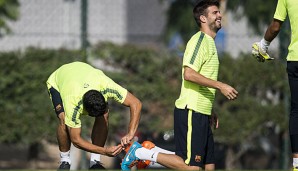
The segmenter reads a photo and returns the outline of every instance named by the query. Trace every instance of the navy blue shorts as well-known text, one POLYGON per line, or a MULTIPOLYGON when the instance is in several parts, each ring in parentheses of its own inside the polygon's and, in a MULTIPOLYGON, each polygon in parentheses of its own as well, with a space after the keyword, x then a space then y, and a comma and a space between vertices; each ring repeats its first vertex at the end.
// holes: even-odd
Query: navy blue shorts
POLYGON ((205 164, 215 164, 214 151, 214 143, 213 134, 211 129, 209 120, 211 116, 206 115, 187 109, 181 109, 175 108, 174 113, 174 130, 176 150, 175 153, 182 158, 183 158, 186 164, 192 166, 198 166, 203 168, 205 164))
POLYGON ((63 112, 64 112, 63 102, 62 101, 60 93, 55 89, 52 87, 48 90, 53 104, 55 112, 57 116, 57 118, 59 114, 63 112))
POLYGON ((291 106, 289 118, 289 129, 291 144, 292 149, 292 153, 298 154, 298 61, 288 61, 287 64, 287 68, 288 78, 291 96, 291 106))

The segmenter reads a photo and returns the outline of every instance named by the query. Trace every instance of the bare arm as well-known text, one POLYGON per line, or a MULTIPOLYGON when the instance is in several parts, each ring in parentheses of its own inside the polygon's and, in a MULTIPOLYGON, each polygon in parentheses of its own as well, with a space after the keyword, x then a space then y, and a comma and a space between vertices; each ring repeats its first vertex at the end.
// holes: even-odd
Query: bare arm
POLYGON ((199 73, 192 69, 188 67, 184 67, 184 73, 183 75, 185 80, 193 82, 202 86, 218 89, 220 90, 222 94, 228 98, 230 100, 232 100, 236 98, 238 94, 238 92, 232 87, 226 84, 219 81, 212 80, 208 78, 205 77, 199 73))
POLYGON ((121 144, 123 147, 129 143, 133 138, 138 127, 140 118, 140 114, 142 106, 142 104, 138 98, 137 98, 129 92, 128 92, 123 104, 126 106, 130 107, 130 120, 128 128, 128 132, 121 140, 121 144))
POLYGON ((276 19, 273 19, 273 20, 267 29, 265 35, 264 34, 264 39, 269 42, 273 41, 273 40, 278 34, 280 30, 283 23, 284 22, 276 19))
POLYGON ((115 156, 119 154, 122 150, 122 149, 121 145, 108 147, 103 147, 97 146, 85 140, 81 137, 81 128, 72 128, 68 127, 70 136, 70 138, 73 144, 78 148, 86 151, 109 156, 115 156))

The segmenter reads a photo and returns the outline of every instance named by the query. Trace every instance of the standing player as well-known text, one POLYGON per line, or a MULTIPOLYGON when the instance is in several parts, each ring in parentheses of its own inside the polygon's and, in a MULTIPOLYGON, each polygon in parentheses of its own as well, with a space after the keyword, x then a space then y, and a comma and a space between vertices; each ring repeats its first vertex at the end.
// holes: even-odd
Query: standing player
POLYGON ((266 60, 271 59, 267 53, 268 48, 271 42, 278 34, 284 21, 285 21, 287 14, 290 20, 291 30, 291 42, 288 48, 287 64, 287 68, 288 78, 290 88, 291 96, 291 108, 289 120, 289 130, 292 150, 293 162, 293 166, 294 170, 298 170, 298 12, 297 14, 298 8, 298 0, 278 0, 278 2, 274 16, 273 20, 267 29, 263 39, 259 42, 253 44, 253 54, 258 60, 263 62, 266 60))
MULTIPOLYGON (((194 8, 193 13, 200 30, 189 40, 183 57, 182 76, 182 83, 180 96, 175 103, 174 118, 175 143, 176 147, 176 155, 157 152, 144 148, 136 142, 131 146, 121 165, 123 170, 129 170, 129 167, 137 160, 148 160, 156 162, 169 168, 183 170, 199 170, 203 168, 207 170, 215 170, 214 159, 214 143, 212 131, 210 126, 211 112, 216 89, 220 90, 220 92, 230 100, 236 99, 238 92, 232 87, 217 80, 219 63, 217 52, 214 40, 217 32, 221 27, 221 21, 222 17, 219 10, 219 4, 218 0, 200 0, 194 8)), ((215 121, 217 125, 217 119, 215 121)))
POLYGON ((74 62, 62 66, 55 71, 47 80, 47 85, 54 108, 59 121, 57 129, 57 138, 59 146, 61 161, 59 169, 70 169, 70 147, 71 143, 78 148, 86 151, 91 152, 90 165, 90 169, 103 169, 100 163, 100 154, 111 156, 117 156, 122 150, 133 138, 139 123, 141 107, 141 103, 138 99, 125 89, 106 76, 103 72, 87 64, 80 62, 74 62), (108 131, 108 116, 109 110, 107 100, 111 98, 120 103, 130 108, 130 120, 127 134, 121 139, 121 144, 109 147, 104 147, 108 131), (92 144, 81 137, 81 122, 80 117, 83 115, 88 115, 95 118, 91 136, 92 144))

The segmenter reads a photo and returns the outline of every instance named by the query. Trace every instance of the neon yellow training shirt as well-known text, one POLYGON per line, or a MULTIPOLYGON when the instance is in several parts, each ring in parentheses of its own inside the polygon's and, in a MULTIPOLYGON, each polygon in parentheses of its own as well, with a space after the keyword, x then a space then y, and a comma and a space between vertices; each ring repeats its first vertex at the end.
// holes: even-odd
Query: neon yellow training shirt
POLYGON ((278 0, 278 2, 274 16, 274 18, 278 20, 283 21, 285 20, 287 15, 289 16, 290 23, 291 27, 291 42, 288 48, 288 53, 287 60, 290 61, 298 61, 298 0, 278 0))
POLYGON ((219 62, 216 48, 215 43, 213 38, 203 32, 199 32, 192 36, 192 37, 187 44, 183 59, 182 76, 182 83, 180 95, 178 99, 176 100, 175 104, 177 108, 182 109, 187 108, 203 114, 210 115, 212 108, 216 90, 214 88, 210 88, 203 86, 197 84, 189 81, 184 80, 183 74, 184 72, 184 67, 186 66, 191 68, 202 75, 208 78, 213 80, 217 80, 218 74, 219 62))
POLYGON ((62 66, 52 73, 47 82, 48 89, 52 87, 56 89, 60 94, 62 99, 66 117, 65 118, 65 124, 73 128, 77 128, 81 127, 80 115, 87 115, 87 112, 83 112, 82 98, 85 93, 90 90, 97 90, 101 92, 107 102, 107 98, 112 98, 119 103, 123 103, 125 99, 127 94, 127 90, 122 87, 114 82, 113 80, 108 77, 101 71, 85 63, 79 62, 73 62, 62 66))

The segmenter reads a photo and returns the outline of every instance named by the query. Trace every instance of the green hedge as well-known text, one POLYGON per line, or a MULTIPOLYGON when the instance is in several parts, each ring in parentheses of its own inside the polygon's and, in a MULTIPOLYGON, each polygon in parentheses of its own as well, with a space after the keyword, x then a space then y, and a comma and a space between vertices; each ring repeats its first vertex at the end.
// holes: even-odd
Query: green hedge
MULTIPOLYGON (((14 52, 0 53, 0 95, 0 121, 0 142, 15 143, 28 143, 37 142, 43 139, 55 141, 56 119, 47 92, 45 82, 49 75, 61 65, 74 61, 82 61, 79 51, 59 50, 29 49, 24 52, 14 52)), ((225 54, 220 60, 220 67, 219 80, 235 87, 239 93, 238 99, 234 101, 228 101, 218 90, 215 102, 214 108, 220 119, 220 128, 215 133, 216 140, 220 142, 237 144, 250 135, 257 133, 261 135, 267 130, 265 124, 270 122, 279 127, 281 131, 287 130, 287 109, 285 105, 289 98, 289 93, 285 66, 278 60, 265 63, 259 63, 249 55, 242 55, 236 60, 225 54), (276 97, 271 98, 270 94, 276 97)), ((139 131, 144 133, 149 132, 162 132, 173 128, 173 115, 174 103, 180 92, 182 59, 160 48, 146 47, 141 47, 130 45, 116 45, 109 43, 102 43, 93 47, 89 61, 102 60, 105 67, 101 69, 110 77, 118 83, 129 90, 143 102, 142 116, 139 131), (108 69, 107 66, 113 69, 108 69)), ((110 126, 110 138, 115 138, 116 133, 122 133, 126 131, 129 115, 127 109, 111 101, 110 126)), ((83 121, 88 129, 84 129, 84 135, 89 133, 92 120, 84 116, 83 121)))

